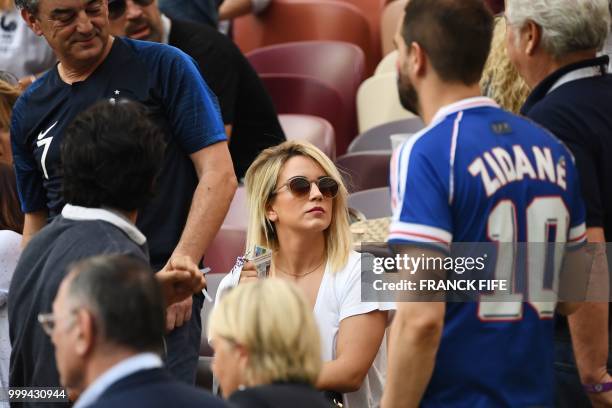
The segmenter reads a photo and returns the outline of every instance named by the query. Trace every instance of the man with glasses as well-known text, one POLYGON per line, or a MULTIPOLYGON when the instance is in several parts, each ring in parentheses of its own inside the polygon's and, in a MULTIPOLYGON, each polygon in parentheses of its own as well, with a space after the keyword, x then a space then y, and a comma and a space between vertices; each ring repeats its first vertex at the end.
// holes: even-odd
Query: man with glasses
POLYGON ((174 379, 163 369, 160 357, 163 347, 161 340, 164 332, 164 304, 162 293, 146 263, 130 257, 116 255, 89 258, 74 265, 67 277, 63 280, 53 303, 52 313, 39 315, 39 321, 53 343, 62 386, 78 397, 74 408, 92 407, 150 407, 220 408, 226 405, 206 392, 184 384, 174 379))
MULTIPOLYGON (((60 386, 51 343, 36 324, 37 314, 48 311, 70 264, 81 259, 102 254, 124 254, 147 261, 147 240, 134 224, 138 210, 152 195, 165 148, 162 134, 146 117, 142 108, 135 103, 127 102, 103 102, 80 114, 66 132, 61 151, 63 162, 63 189, 67 202, 61 214, 35 236, 24 250, 14 273, 9 290, 8 309, 12 349, 10 367, 9 384, 14 387, 38 386, 43 387, 60 386)), ((202 288, 202 276, 197 267, 188 257, 174 257, 171 266, 156 275, 163 284, 169 304, 183 298, 202 288)))
POLYGON ((229 142, 229 148, 237 178, 241 179, 250 165, 261 151, 284 141, 285 136, 278 119, 278 115, 271 99, 258 75, 245 57, 231 39, 210 27, 192 22, 170 19, 161 13, 155 0, 114 0, 109 5, 110 33, 116 36, 127 36, 132 39, 159 42, 173 46, 183 51, 195 60, 202 76, 208 85, 218 98, 221 112, 229 142))
MULTIPOLYGON (((106 0, 17 0, 16 4, 32 30, 39 35, 44 35, 58 58, 58 65, 40 78, 23 94, 14 107, 11 132, 14 161, 22 208, 25 213, 24 244, 51 219, 61 212, 64 202, 61 191, 62 178, 59 148, 66 126, 80 112, 101 99, 132 99, 145 105, 152 120, 162 129, 167 147, 163 158, 157 193, 139 213, 137 224, 148 240, 151 264, 156 271, 167 267, 173 256, 188 256, 197 264, 221 225, 237 184, 216 100, 202 79, 193 61, 180 51, 168 46, 109 36, 108 7, 106 0)), ((195 381, 201 331, 200 313, 204 296, 197 296, 168 309, 168 363, 176 376, 191 383, 195 381)))

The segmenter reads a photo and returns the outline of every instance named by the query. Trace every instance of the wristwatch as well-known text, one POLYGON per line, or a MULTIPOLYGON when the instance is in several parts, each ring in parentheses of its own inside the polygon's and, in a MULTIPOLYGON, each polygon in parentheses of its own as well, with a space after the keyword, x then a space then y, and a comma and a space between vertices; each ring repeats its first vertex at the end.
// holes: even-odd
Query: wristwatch
POLYGON ((607 383, 589 384, 583 384, 583 389, 588 393, 601 393, 605 392, 612 391, 612 382, 605 382, 607 383))

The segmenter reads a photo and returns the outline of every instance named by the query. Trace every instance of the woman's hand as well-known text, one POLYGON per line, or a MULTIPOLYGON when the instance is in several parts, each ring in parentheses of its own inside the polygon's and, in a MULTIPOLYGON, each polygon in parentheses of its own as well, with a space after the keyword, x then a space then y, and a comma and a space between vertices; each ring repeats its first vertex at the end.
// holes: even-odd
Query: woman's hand
POLYGON ((241 273, 239 283, 251 282, 255 282, 258 278, 258 274, 254 264, 253 263, 249 261, 244 264, 241 273))

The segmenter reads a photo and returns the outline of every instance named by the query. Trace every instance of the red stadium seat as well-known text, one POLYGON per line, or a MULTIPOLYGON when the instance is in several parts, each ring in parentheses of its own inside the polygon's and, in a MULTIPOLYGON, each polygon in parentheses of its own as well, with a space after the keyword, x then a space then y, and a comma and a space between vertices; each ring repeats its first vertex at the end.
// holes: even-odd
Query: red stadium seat
POLYGON ((374 188, 384 187, 389 185, 389 168, 391 155, 391 151, 363 151, 365 152, 349 153, 336 159, 336 165, 344 177, 347 188, 351 193, 374 188))
POLYGON ((247 55, 250 62, 259 74, 296 74, 310 76, 320 80, 338 91, 343 100, 345 111, 342 115, 347 117, 350 122, 346 134, 337 134, 337 153, 343 154, 350 141, 357 133, 356 105, 355 101, 358 87, 365 78, 365 58, 362 50, 357 46, 343 42, 331 41, 306 41, 274 45, 254 50, 247 55))
POLYGON ((382 13, 386 5, 390 1, 386 0, 331 0, 334 1, 338 1, 353 5, 361 10, 368 20, 370 28, 372 47, 372 52, 376 59, 381 59, 381 35, 380 22, 382 13))
POLYGON ((223 223, 223 226, 242 229, 246 229, 248 221, 248 211, 246 197, 246 191, 244 186, 239 186, 235 193, 223 223))
MULTIPOLYGON (((320 80, 302 75, 286 74, 261 74, 261 79, 272 99, 278 114, 301 114, 317 116, 324 118, 333 126, 336 136, 336 145, 340 144, 337 139, 342 135, 346 135, 348 126, 342 99, 337 91, 320 80)), ((345 145, 348 146, 348 141, 344 141, 345 145)))
POLYGON ((279 119, 280 123, 288 140, 302 140, 307 141, 313 144, 325 153, 331 160, 335 159, 335 139, 334 130, 330 123, 323 118, 309 115, 289 114, 280 114, 279 119))
POLYGON ((227 273, 232 269, 238 256, 244 255, 246 242, 246 229, 232 226, 222 226, 207 250, 204 260, 205 266, 211 267, 211 273, 227 273))
POLYGON ((244 54, 254 49, 269 45, 297 41, 322 40, 343 41, 357 45, 363 50, 366 56, 366 63, 368 74, 372 72, 377 62, 376 56, 371 50, 371 35, 368 21, 361 11, 355 6, 341 2, 326 0, 274 0, 264 12, 258 15, 247 15, 234 20, 234 39, 244 54))

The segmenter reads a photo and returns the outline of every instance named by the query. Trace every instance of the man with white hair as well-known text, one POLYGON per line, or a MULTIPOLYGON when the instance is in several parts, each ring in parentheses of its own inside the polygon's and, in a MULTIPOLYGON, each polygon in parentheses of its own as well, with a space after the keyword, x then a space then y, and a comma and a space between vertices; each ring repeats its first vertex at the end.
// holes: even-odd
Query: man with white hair
MULTIPOLYGON (((612 186, 603 182, 612 176, 612 115, 610 109, 612 105, 612 76, 605 73, 610 59, 607 55, 597 58, 597 51, 602 48, 610 27, 609 0, 506 0, 506 17, 508 22, 507 43, 509 56, 532 91, 521 112, 550 130, 568 146, 575 157, 587 210, 587 236, 589 242, 602 243, 612 240, 612 186)), ((612 377, 608 374, 609 324, 609 303, 587 303, 575 314, 568 318, 569 332, 565 320, 557 318, 556 355, 557 406, 589 406, 589 401, 596 406, 612 406, 612 377)), ((606 258, 602 250, 597 262, 607 281, 606 258)))

